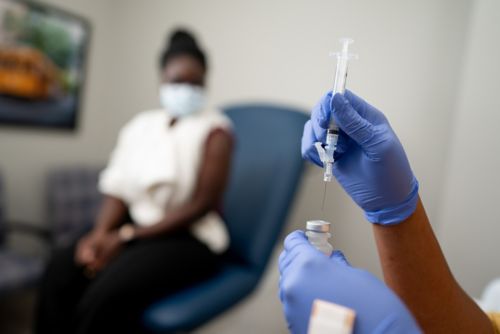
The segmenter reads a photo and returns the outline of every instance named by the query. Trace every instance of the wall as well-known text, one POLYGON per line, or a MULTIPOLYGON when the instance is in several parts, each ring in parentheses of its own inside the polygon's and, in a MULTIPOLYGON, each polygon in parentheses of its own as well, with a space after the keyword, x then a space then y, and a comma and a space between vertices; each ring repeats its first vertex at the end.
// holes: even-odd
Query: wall
MULTIPOLYGON (((80 0, 53 0, 47 1, 88 17, 93 25, 93 32, 88 80, 80 129, 76 134, 2 127, 0 134, 0 166, 7 179, 9 218, 43 224, 43 178, 48 169, 63 164, 103 164, 113 146, 118 128, 139 110, 157 106, 157 82, 156 61, 167 32, 180 24, 195 29, 210 53, 210 90, 213 104, 218 105, 235 102, 260 100, 298 106, 308 110, 332 84, 335 62, 327 55, 338 48, 337 37, 350 36, 356 40, 352 50, 360 55, 360 59, 352 64, 348 86, 387 113, 405 146, 415 171, 422 185, 422 194, 432 218, 436 218, 441 193, 445 159, 450 135, 456 89, 469 7, 469 1, 407 1, 387 0, 382 2, 364 1, 241 1, 219 0, 208 2, 188 1, 80 0)), ((319 217, 335 222, 335 245, 344 249, 354 262, 379 273, 370 227, 363 220, 361 213, 334 182, 328 189, 328 207, 321 213, 320 206, 323 189, 320 169, 309 168, 289 221, 289 229, 302 226, 305 220, 319 217)))
POLYGON ((439 233, 446 256, 456 277, 467 291, 477 297, 488 282, 496 277, 500 277, 500 270, 498 255, 500 253, 498 207, 500 183, 500 141, 498 137, 500 118, 500 102, 497 91, 499 86, 500 70, 498 63, 500 56, 500 2, 493 0, 480 0, 475 2, 470 29, 467 40, 466 55, 460 82, 459 97, 453 116, 454 121, 450 160, 447 163, 446 181, 443 194, 439 233))

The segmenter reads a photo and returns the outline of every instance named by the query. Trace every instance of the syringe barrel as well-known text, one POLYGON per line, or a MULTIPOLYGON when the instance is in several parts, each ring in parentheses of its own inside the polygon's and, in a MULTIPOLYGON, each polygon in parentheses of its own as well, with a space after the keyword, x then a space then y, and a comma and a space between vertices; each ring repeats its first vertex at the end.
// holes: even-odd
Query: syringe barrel
POLYGON ((332 92, 332 97, 337 93, 344 94, 346 85, 347 74, 348 66, 348 57, 345 56, 341 54, 337 56, 337 62, 335 78, 334 84, 332 92))
MULTIPOLYGON (((336 53, 337 62, 336 67, 334 83, 332 91, 332 98, 337 93, 344 94, 345 90, 348 71, 348 63, 351 58, 356 57, 356 55, 352 55, 348 53, 349 44, 353 43, 353 40, 349 38, 343 38, 339 40, 342 44, 342 48, 341 52, 336 53)), ((330 117, 329 126, 330 129, 338 129, 333 118, 334 117, 330 117)))
MULTIPOLYGON (((332 98, 337 93, 344 94, 346 85, 347 74, 348 64, 348 60, 346 57, 342 57, 342 55, 337 55, 337 64, 334 85, 332 91, 332 98)), ((332 129, 339 129, 335 123, 334 118, 330 115, 329 128, 332 129)))

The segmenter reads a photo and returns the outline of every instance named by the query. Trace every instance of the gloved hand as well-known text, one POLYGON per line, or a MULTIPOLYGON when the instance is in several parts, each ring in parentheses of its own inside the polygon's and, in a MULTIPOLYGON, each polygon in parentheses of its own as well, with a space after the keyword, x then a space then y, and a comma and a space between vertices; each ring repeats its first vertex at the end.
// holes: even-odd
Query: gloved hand
POLYGON ((366 218, 371 222, 385 225, 396 224, 406 219, 415 211, 418 199, 418 183, 411 169, 403 147, 386 118, 380 111, 349 91, 342 95, 337 93, 332 100, 331 93, 326 94, 312 111, 311 118, 305 125, 302 141, 302 156, 318 165, 323 167, 314 144, 318 141, 324 143, 330 117, 334 117, 340 131, 333 169, 334 176, 354 201, 364 210, 366 218))
POLYGON ((351 267, 341 252, 336 250, 329 258, 318 251, 309 243, 302 231, 295 231, 286 238, 284 245, 285 249, 280 256, 279 262, 280 278, 280 297, 290 332, 296 334, 307 333, 312 304, 315 299, 321 299, 353 309, 356 313, 353 333, 420 333, 419 328, 411 314, 395 294, 379 280, 367 271, 351 267))

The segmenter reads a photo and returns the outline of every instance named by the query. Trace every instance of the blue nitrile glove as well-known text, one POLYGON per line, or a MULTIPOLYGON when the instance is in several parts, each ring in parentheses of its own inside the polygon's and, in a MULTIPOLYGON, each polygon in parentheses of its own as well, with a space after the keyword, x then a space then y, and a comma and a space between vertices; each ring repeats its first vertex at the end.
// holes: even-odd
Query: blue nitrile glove
POLYGON ((284 245, 285 249, 280 256, 279 262, 280 278, 280 297, 290 332, 294 334, 306 334, 313 301, 319 299, 335 303, 349 308, 355 311, 354 333, 362 334, 369 333, 421 333, 413 317, 405 306, 395 294, 383 283, 367 271, 351 267, 341 252, 336 250, 329 258, 311 246, 302 231, 294 231, 286 239, 284 245))
POLYGON ((337 180, 356 203, 364 210, 366 218, 371 222, 385 225, 396 224, 406 219, 415 211, 418 199, 418 183, 411 169, 403 147, 386 118, 381 112, 348 90, 344 95, 336 94, 332 100, 331 93, 326 94, 312 111, 311 118, 305 125, 302 141, 302 153, 303 157, 322 167, 314 142, 325 142, 329 119, 332 115, 340 130, 339 139, 333 168, 333 172, 337 180))

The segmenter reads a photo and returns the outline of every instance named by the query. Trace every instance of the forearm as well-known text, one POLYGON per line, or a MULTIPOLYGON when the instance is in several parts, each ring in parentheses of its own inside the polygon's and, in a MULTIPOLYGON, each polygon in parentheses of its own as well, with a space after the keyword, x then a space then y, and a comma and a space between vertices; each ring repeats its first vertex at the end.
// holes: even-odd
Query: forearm
POLYGON ((118 227, 123 221, 123 219, 127 213, 127 206, 123 201, 118 198, 106 195, 103 199, 100 209, 98 213, 95 226, 95 230, 99 231, 104 232, 110 231, 118 227))
POLYGON ((449 333, 492 333, 492 326, 487 316, 461 288, 454 278, 448 266, 432 229, 421 201, 419 200, 416 211, 406 220, 398 225, 391 226, 373 225, 374 233, 386 283, 399 295, 413 313, 425 333, 449 333))

